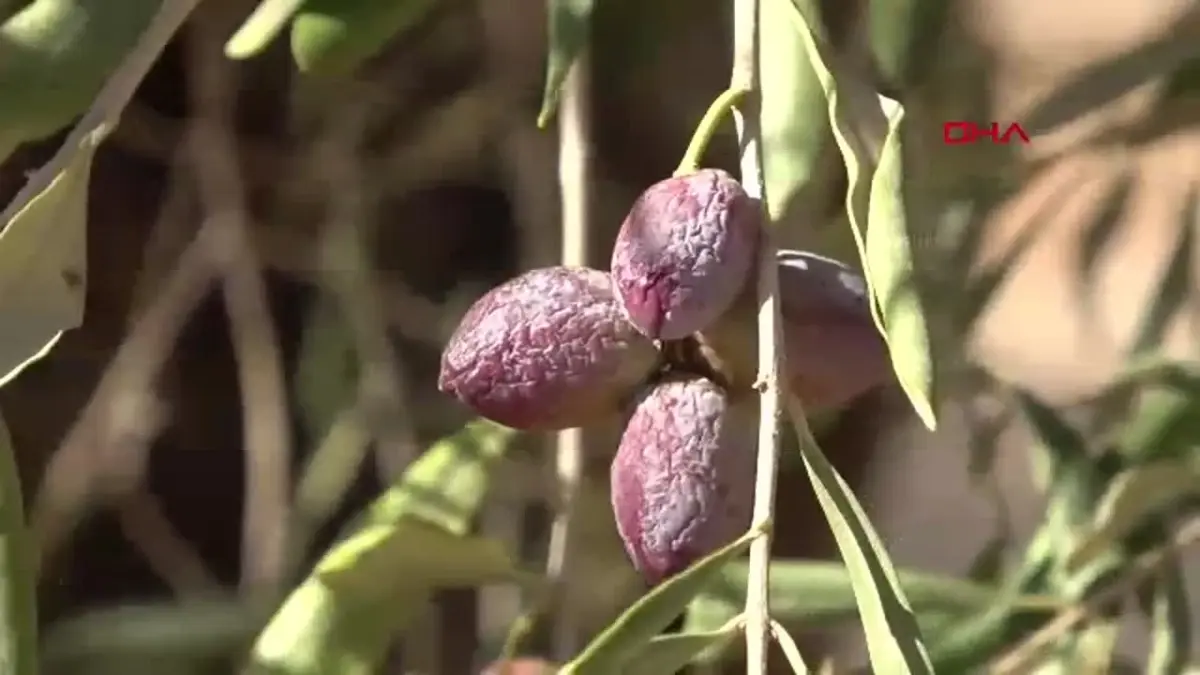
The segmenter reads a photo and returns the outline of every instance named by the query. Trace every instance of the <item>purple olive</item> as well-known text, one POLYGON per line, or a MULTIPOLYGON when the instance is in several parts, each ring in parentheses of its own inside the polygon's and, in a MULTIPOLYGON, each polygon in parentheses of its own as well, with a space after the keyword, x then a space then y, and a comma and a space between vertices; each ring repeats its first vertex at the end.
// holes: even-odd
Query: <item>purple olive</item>
POLYGON ((554 267, 532 270, 488 292, 469 309, 442 354, 439 388, 459 399, 480 415, 512 428, 549 430, 582 426, 606 415, 616 415, 658 365, 658 354, 654 345, 626 321, 612 292, 609 276, 603 272, 583 267, 554 267))
POLYGON ((752 512, 755 466, 756 398, 735 405, 723 388, 705 378, 676 376, 658 383, 640 399, 625 429, 611 467, 611 497, 618 530, 630 559, 649 585, 654 585, 686 569, 690 564, 736 539, 748 529, 752 512))
POLYGON ((725 171, 706 168, 690 175, 669 178, 651 186, 638 197, 622 226, 614 246, 611 265, 613 283, 631 322, 649 338, 664 340, 679 340, 711 324, 734 304, 752 269, 757 252, 761 225, 760 203, 749 197, 738 182, 725 171))

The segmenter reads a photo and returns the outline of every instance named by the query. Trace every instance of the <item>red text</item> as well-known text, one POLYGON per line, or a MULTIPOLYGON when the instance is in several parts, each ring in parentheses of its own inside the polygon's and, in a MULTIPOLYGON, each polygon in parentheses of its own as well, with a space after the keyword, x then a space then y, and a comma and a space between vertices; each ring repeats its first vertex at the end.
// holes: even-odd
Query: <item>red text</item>
POLYGON ((967 121, 950 121, 943 124, 943 139, 945 144, 949 145, 972 144, 979 142, 980 138, 985 137, 989 138, 993 144, 1007 145, 1014 140, 1026 145, 1031 141, 1024 129, 1016 122, 1008 123, 992 122, 988 124, 980 125, 967 121))

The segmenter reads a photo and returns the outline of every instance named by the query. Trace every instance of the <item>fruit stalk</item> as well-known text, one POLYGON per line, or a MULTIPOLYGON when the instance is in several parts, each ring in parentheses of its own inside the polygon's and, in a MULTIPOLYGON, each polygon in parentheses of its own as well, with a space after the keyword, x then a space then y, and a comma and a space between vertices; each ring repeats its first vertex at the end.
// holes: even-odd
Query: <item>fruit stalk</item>
MULTIPOLYGON (((770 627, 768 587, 772 521, 786 384, 782 377, 781 320, 775 238, 771 227, 765 227, 762 235, 758 287, 758 387, 761 397, 752 527, 763 527, 762 532, 751 545, 749 553, 749 572, 746 602, 747 671, 749 675, 766 675, 770 627)), ((730 90, 747 92, 734 108, 734 119, 739 141, 741 183, 749 196, 758 199, 765 218, 761 138, 759 123, 759 0, 734 0, 733 59, 730 90)))

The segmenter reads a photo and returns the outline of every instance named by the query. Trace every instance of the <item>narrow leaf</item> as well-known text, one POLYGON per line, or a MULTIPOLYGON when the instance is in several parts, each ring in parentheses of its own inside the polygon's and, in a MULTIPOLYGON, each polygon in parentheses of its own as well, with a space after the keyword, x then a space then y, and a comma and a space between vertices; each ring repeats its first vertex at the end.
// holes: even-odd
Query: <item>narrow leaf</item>
MULTIPOLYGON (((769 590, 771 616, 790 625, 820 625, 853 617, 857 610, 851 576, 845 565, 831 562, 807 560, 777 560, 771 563, 769 590)), ((1004 598, 1001 589, 949 577, 907 570, 896 570, 900 586, 917 614, 932 613, 962 614, 980 610, 1004 598)), ((713 631, 741 612, 745 604, 748 563, 736 561, 725 566, 715 580, 688 606, 687 629, 691 631, 713 631)), ((1019 605, 1051 610, 1060 607, 1054 599, 1031 596, 1017 600, 1019 605)))
POLYGON ((1152 645, 1146 668, 1147 675, 1183 675, 1187 669, 1192 646, 1192 629, 1191 608, 1181 566, 1176 558, 1164 567, 1155 583, 1151 615, 1152 645))
POLYGON ((934 408, 934 369, 928 331, 923 308, 915 284, 912 255, 902 193, 902 150, 901 145, 904 111, 899 108, 889 121, 889 131, 871 184, 867 230, 863 239, 865 267, 875 299, 879 304, 884 330, 897 378, 925 425, 931 430, 936 427, 934 408))
POLYGON ((234 60, 248 59, 261 53, 282 31, 285 26, 301 8, 306 0, 261 0, 255 9, 228 41, 225 46, 225 55, 234 60))
POLYGON ((889 133, 881 133, 885 120, 879 98, 851 78, 839 83, 828 65, 834 63, 824 42, 808 27, 815 22, 816 11, 809 0, 786 0, 791 6, 790 18, 803 39, 813 68, 826 95, 833 134, 845 162, 848 180, 846 211, 858 249, 873 302, 872 309, 877 326, 887 340, 897 374, 917 413, 930 430, 936 426, 932 395, 932 363, 923 316, 909 295, 905 301, 896 338, 890 336, 886 319, 899 287, 911 283, 911 245, 904 220, 900 183, 899 112, 895 116, 889 133), (887 172, 878 187, 874 187, 878 152, 890 140, 887 172), (873 216, 884 230, 868 249, 868 222, 873 216), (880 204, 872 209, 873 200, 880 200, 880 204))
POLYGON ((0 663, 4 663, 4 673, 14 675, 36 675, 39 671, 38 658, 36 582, 33 543, 25 521, 21 488, 12 441, 6 425, 0 417, 0 527, 3 536, 0 540, 0 617, 3 633, 0 637, 0 663))
POLYGON ((886 666, 887 672, 933 674, 932 666, 910 606, 884 547, 850 488, 825 457, 810 435, 804 433, 803 411, 794 400, 790 406, 790 411, 802 441, 799 445, 816 495, 832 531, 840 553, 849 571, 856 603, 863 623, 871 663, 878 669, 886 666))
POLYGON ((1190 496, 1200 495, 1200 462, 1182 458, 1160 461, 1135 467, 1122 472, 1111 482, 1096 508, 1095 519, 1081 536, 1067 560, 1068 569, 1077 569, 1091 562, 1103 552, 1117 545, 1148 518, 1190 496))
POLYGON ((596 638, 572 661, 563 667, 560 675, 602 675, 623 671, 624 665, 667 626, 683 612, 689 602, 720 573, 725 564, 745 552, 759 531, 753 530, 728 545, 694 564, 683 572, 656 587, 637 601, 596 638))
POLYGON ((545 128, 556 111, 563 85, 571 69, 584 49, 589 37, 590 25, 595 0, 548 0, 547 8, 549 33, 547 70, 543 98, 537 122, 540 128, 545 128))
POLYGON ((625 675, 663 675, 677 672, 694 661, 705 661, 714 659, 742 634, 742 625, 738 620, 720 629, 708 632, 691 632, 668 635, 661 635, 653 638, 639 654, 631 659, 620 671, 625 675))

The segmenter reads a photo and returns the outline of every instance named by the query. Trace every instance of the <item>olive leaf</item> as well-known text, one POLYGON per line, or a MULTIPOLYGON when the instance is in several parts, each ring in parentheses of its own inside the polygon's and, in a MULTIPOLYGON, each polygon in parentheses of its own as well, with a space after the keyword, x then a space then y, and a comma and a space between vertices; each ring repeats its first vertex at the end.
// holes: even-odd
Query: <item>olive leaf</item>
POLYGON ((65 330, 76 327, 82 322, 85 296, 87 201, 93 155, 103 135, 93 134, 86 137, 64 168, 42 192, 15 214, 0 233, 0 338, 0 387, 14 378, 26 367, 46 354, 65 330))
POLYGON ((358 528, 333 547, 318 563, 314 572, 288 597, 256 641, 252 654, 250 674, 259 675, 315 675, 334 672, 344 675, 368 675, 374 673, 391 640, 422 613, 436 589, 522 579, 514 561, 499 542, 467 534, 488 486, 491 464, 509 448, 515 431, 484 420, 477 420, 431 447, 407 470, 398 483, 378 498, 359 519, 358 528))
POLYGON ((549 0, 547 7, 549 36, 547 69, 544 92, 537 123, 540 128, 546 127, 557 108, 563 85, 571 69, 584 49, 589 38, 590 26, 595 0, 549 0))
POLYGON ((924 314, 912 283, 912 245, 904 216, 901 176, 902 165, 900 134, 903 112, 895 103, 896 112, 885 118, 880 99, 850 77, 838 82, 831 67, 837 64, 824 41, 808 27, 815 24, 816 11, 810 0, 787 0, 790 18, 808 50, 811 63, 825 92, 833 133, 845 162, 848 180, 846 212, 857 243, 870 293, 874 318, 887 342, 897 376, 920 418, 930 430, 936 427, 933 366, 924 314), (880 117, 886 122, 886 134, 880 139, 880 117))
POLYGON ((225 45, 225 55, 232 59, 246 59, 260 54, 279 35, 290 20, 303 6, 307 0, 262 0, 225 45))
POLYGON ((755 528, 735 541, 695 563, 686 570, 659 585, 638 600, 585 648, 579 655, 560 670, 560 675, 598 675, 624 671, 624 667, 652 641, 660 632, 683 612, 687 605, 720 571, 726 563, 745 552, 760 531, 755 528))
POLYGON ((436 6, 436 0, 308 0, 293 19, 290 36, 292 54, 298 68, 305 73, 323 76, 342 76, 350 74, 365 61, 374 56, 396 35, 407 31, 425 20, 436 6))

